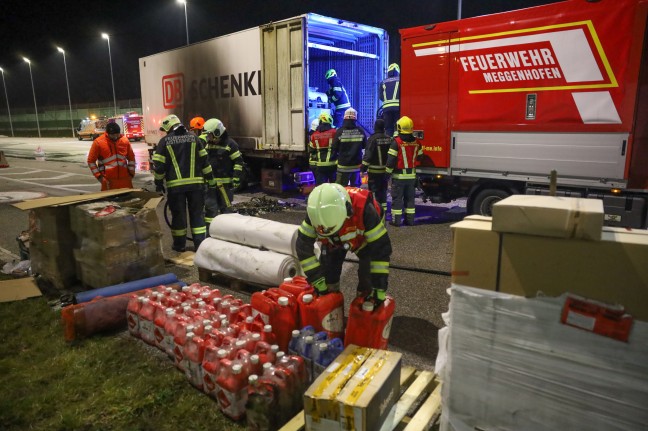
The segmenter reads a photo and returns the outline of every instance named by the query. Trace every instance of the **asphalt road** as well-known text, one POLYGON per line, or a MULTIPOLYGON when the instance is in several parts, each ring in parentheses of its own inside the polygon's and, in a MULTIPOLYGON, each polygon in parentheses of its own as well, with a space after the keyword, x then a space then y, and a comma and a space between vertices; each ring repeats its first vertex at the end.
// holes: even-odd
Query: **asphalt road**
MULTIPOLYGON (((388 228, 394 251, 391 260, 393 265, 403 269, 390 269, 389 293, 394 296, 397 304, 390 340, 390 349, 402 352, 406 364, 426 369, 433 369, 438 348, 437 332, 443 325, 441 314, 447 310, 449 300, 446 291, 450 286, 450 278, 446 275, 438 275, 433 272, 449 272, 451 266, 452 246, 450 225, 465 215, 465 203, 460 201, 445 205, 434 205, 417 200, 417 225, 412 227, 388 228)), ((0 137, 0 151, 3 151, 10 167, 0 169, 0 248, 18 255, 16 236, 28 226, 28 213, 12 206, 11 202, 45 196, 65 196, 99 191, 100 187, 84 163, 91 142, 57 138, 14 138, 0 137), (35 152, 40 147, 45 153, 45 161, 36 160, 35 152)), ((259 215, 262 217, 286 223, 300 224, 305 214, 304 197, 295 194, 277 197, 295 205, 281 212, 259 215)), ((135 187, 153 190, 152 176, 147 170, 148 155, 146 144, 133 143, 138 169, 134 181, 135 187)), ((355 291, 357 265, 349 261, 343 268, 341 288, 347 299, 347 309, 355 291)), ((171 242, 170 233, 165 224, 160 204, 158 211, 163 233, 163 254, 168 258, 178 254, 170 250, 171 242)), ((198 280, 197 269, 177 266, 169 269, 189 284, 198 280)), ((264 194, 252 192, 236 196, 235 202, 264 194)), ((248 300, 245 294, 236 295, 248 300)))

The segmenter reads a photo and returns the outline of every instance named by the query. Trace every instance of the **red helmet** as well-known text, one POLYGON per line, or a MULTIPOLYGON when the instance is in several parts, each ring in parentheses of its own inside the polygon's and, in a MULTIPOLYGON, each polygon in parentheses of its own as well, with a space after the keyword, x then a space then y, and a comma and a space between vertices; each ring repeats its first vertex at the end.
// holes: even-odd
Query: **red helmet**
POLYGON ((195 129, 202 130, 204 126, 205 121, 203 117, 195 117, 190 120, 190 128, 191 130, 195 129))

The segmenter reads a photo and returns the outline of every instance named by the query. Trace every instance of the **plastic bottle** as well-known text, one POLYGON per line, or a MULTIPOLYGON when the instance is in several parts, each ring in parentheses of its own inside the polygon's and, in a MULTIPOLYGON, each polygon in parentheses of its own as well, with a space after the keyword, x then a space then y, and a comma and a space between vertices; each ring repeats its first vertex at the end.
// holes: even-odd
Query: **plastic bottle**
POLYGON ((168 344, 168 332, 172 325, 173 320, 175 319, 176 311, 172 308, 167 308, 165 311, 165 318, 160 327, 156 321, 155 323, 156 325, 154 335, 155 335, 156 343, 161 350, 168 354, 169 349, 168 344))
POLYGON ((187 333, 187 341, 184 347, 185 373, 188 379, 192 385, 201 390, 203 390, 203 376, 202 363, 204 358, 205 348, 205 343, 203 338, 195 335, 192 333, 187 333))
POLYGON ((144 300, 144 297, 136 295, 132 295, 128 303, 127 308, 127 321, 128 329, 130 334, 135 337, 140 338, 140 327, 139 310, 140 310, 144 300))
POLYGON ((155 314, 156 308, 156 301, 150 298, 144 298, 141 306, 139 315, 140 331, 140 336, 142 340, 151 345, 155 345, 154 330, 154 324, 153 322, 155 314))
POLYGON ((292 330, 296 329, 297 325, 296 314, 296 303, 290 301, 289 297, 283 296, 278 299, 278 308, 275 308, 273 315, 271 316, 270 323, 274 329, 277 337, 277 343, 280 347, 281 350, 286 351, 291 337, 292 330))
POLYGON ((245 339, 246 344, 244 348, 250 352, 255 352, 257 343, 261 341, 261 334, 257 333, 250 333, 245 339))
POLYGON ((234 362, 229 369, 220 373, 217 382, 218 389, 217 398, 219 407, 224 414, 234 420, 241 420, 245 415, 245 407, 247 400, 247 377, 243 372, 242 365, 234 362))
POLYGON ((223 360, 227 357, 227 351, 223 350, 214 345, 206 347, 202 363, 203 377, 203 391, 214 398, 216 398, 216 384, 223 360))
POLYGON ((174 354, 174 363, 177 368, 184 372, 185 370, 184 351, 184 347, 186 343, 188 334, 193 332, 193 325, 189 324, 185 322, 180 322, 176 327, 173 340, 174 344, 173 352, 174 354))
POLYGON ((345 346, 353 344, 364 347, 383 349, 387 348, 395 306, 395 302, 393 298, 388 295, 383 303, 378 309, 374 310, 374 304, 370 301, 365 301, 363 297, 356 298, 351 304, 345 337, 345 346))
POLYGON ((294 379, 290 371, 282 366, 274 366, 269 363, 263 364, 263 373, 262 377, 272 382, 277 387, 277 400, 278 404, 277 409, 279 423, 286 423, 293 417, 298 407, 294 403, 294 393, 298 390, 293 385, 294 379))
POLYGON ((341 292, 333 292, 322 296, 316 296, 309 294, 304 294, 297 299, 300 317, 300 321, 302 326, 312 325, 316 331, 326 331, 329 339, 344 337, 344 298, 341 292))
POLYGON ((258 355, 262 364, 268 362, 272 362, 271 356, 274 359, 274 355, 271 351, 271 345, 263 341, 259 341, 256 345, 254 350, 254 354, 258 355))
POLYGON ((315 340, 313 335, 307 335, 304 339, 301 351, 299 356, 303 358, 305 366, 307 373, 307 381, 310 382, 312 381, 313 367, 312 362, 313 356, 313 348, 315 340))
POLYGON ((312 377, 313 381, 327 368, 344 349, 344 344, 340 338, 336 338, 325 342, 320 342, 315 345, 313 353, 313 375, 312 377))
POLYGON ((153 322, 154 324, 154 340, 155 344, 159 349, 164 351, 164 347, 165 331, 164 327, 168 316, 167 311, 171 311, 175 313, 172 308, 164 308, 161 303, 156 309, 153 322))
POLYGON ((301 276, 297 276, 290 278, 285 278, 283 282, 278 288, 282 290, 290 293, 296 297, 296 298, 303 294, 313 293, 314 289, 307 281, 305 277, 301 276))
POLYGON ((276 335, 273 331, 273 329, 272 325, 268 324, 263 326, 263 331, 261 334, 261 339, 266 342, 267 342, 272 345, 273 344, 277 344, 277 339, 276 335))
POLYGON ((271 379, 260 377, 255 374, 248 376, 248 397, 246 407, 247 431, 268 431, 277 430, 283 424, 279 422, 278 413, 278 396, 276 384, 271 379))
POLYGON ((298 330, 293 330, 291 334, 291 341, 290 339, 288 350, 289 354, 294 355, 298 355, 300 350, 301 342, 301 332, 298 330))

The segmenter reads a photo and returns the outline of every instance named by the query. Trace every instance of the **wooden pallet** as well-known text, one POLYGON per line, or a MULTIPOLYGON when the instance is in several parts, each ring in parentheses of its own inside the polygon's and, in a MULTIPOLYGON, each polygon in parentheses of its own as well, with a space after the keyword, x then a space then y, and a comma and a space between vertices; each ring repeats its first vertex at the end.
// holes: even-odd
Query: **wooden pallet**
MULTIPOLYGON (((441 408, 441 383, 433 372, 417 370, 413 367, 402 367, 400 380, 401 392, 400 397, 392 410, 394 417, 392 424, 385 424, 380 431, 421 431, 430 429, 440 416, 441 408)), ((280 431, 299 431, 305 429, 305 420, 303 410, 280 429, 280 431)))
POLYGON ((258 291, 264 290, 270 287, 278 287, 274 286, 264 285, 239 279, 223 274, 217 271, 207 269, 198 267, 198 273, 200 281, 228 288, 232 290, 252 293, 258 291))

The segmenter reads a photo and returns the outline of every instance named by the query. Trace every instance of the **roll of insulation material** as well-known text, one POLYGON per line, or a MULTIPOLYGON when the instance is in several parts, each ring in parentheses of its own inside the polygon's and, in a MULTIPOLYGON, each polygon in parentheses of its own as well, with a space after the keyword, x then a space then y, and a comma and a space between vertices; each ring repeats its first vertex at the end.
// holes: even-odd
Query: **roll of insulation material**
POLYGON ((285 278, 292 277, 299 273, 299 265, 294 257, 269 250, 263 250, 213 238, 208 238, 201 243, 193 261, 197 267, 219 272, 228 276, 255 283, 271 286, 279 286, 285 278))
POLYGON ((265 249, 292 256, 296 256, 295 249, 295 244, 299 225, 282 223, 251 216, 240 215, 236 213, 218 215, 210 224, 209 232, 211 237, 252 247, 265 249))

